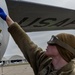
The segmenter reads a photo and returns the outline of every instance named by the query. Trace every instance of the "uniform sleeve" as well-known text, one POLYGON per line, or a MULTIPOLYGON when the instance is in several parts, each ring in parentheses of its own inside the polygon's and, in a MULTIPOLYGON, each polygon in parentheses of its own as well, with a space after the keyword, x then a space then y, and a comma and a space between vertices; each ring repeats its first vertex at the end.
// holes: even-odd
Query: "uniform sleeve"
POLYGON ((18 24, 18 23, 15 22, 15 23, 11 25, 8 29, 8 30, 16 43, 24 55, 28 62, 29 62, 35 73, 37 73, 41 63, 47 58, 44 51, 35 44, 33 43, 35 42, 32 42, 28 35, 26 33, 18 24))

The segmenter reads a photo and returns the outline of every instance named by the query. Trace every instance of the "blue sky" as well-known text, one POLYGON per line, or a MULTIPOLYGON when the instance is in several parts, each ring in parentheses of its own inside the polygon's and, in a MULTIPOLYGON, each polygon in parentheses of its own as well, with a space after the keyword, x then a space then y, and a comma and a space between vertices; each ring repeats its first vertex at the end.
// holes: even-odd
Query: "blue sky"
MULTIPOLYGON (((31 39, 32 40, 40 47, 44 49, 42 50, 45 50, 47 45, 47 41, 50 39, 51 35, 55 35, 59 33, 66 33, 64 32, 68 33, 75 34, 75 30, 63 30, 59 31, 47 31, 39 32, 35 32, 27 33, 31 39)), ((18 47, 15 43, 11 36, 10 37, 8 46, 4 55, 5 57, 9 56, 18 55, 24 56, 23 55, 19 48, 18 47)))

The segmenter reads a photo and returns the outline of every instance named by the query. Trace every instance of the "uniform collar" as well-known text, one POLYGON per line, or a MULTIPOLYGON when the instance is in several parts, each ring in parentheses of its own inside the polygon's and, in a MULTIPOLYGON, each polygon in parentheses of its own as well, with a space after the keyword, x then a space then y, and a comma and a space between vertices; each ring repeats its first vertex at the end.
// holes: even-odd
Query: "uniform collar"
POLYGON ((66 65, 61 68, 61 69, 57 71, 57 75, 58 75, 62 72, 65 73, 71 72, 75 67, 74 68, 75 63, 75 59, 74 59, 66 65))

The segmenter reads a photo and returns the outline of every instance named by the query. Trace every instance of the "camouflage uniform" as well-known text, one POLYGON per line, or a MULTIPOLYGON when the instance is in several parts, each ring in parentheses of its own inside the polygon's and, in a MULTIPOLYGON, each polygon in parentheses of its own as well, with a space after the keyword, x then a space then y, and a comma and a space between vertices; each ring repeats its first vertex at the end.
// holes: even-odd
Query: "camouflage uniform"
POLYGON ((51 62, 52 59, 51 58, 46 56, 44 51, 35 44, 34 44, 33 40, 32 42, 31 40, 25 32, 26 31, 23 31, 21 27, 15 22, 15 23, 11 25, 8 29, 8 30, 12 36, 16 43, 23 53, 25 57, 28 61, 33 69, 35 75, 75 75, 75 70, 74 72, 75 68, 75 60, 73 60, 65 66, 63 67, 59 70, 58 71, 54 69, 54 68, 51 62))

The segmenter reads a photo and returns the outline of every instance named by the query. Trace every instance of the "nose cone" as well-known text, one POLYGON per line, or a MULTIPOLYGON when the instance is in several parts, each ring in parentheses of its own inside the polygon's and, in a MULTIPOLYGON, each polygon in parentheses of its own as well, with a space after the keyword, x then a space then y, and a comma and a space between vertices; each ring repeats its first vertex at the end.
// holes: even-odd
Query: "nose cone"
MULTIPOLYGON (((0 18, 0 60, 1 60, 6 50, 8 44, 9 38, 9 34, 7 30, 8 27, 7 26, 6 22, 4 21, 0 18)), ((0 0, 0 6, 6 13, 7 15, 8 13, 8 12, 5 0, 0 0)))

